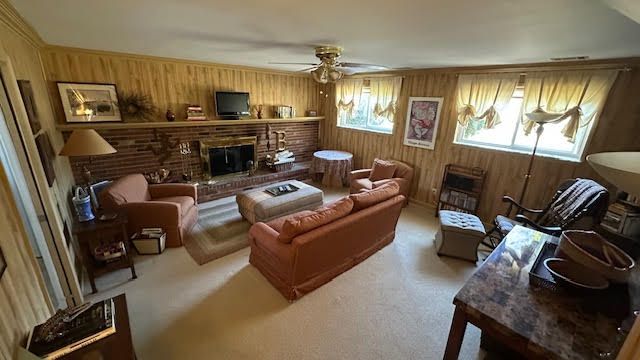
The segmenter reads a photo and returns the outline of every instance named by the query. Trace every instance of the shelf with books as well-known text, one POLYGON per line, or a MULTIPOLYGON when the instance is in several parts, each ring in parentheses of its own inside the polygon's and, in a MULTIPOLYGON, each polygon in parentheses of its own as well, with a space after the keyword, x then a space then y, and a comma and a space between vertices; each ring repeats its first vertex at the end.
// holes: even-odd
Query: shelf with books
POLYGON ((445 168, 442 183, 440 190, 435 216, 438 216, 438 210, 450 210, 476 214, 479 206, 486 171, 477 167, 471 168, 453 164, 447 164, 445 168))

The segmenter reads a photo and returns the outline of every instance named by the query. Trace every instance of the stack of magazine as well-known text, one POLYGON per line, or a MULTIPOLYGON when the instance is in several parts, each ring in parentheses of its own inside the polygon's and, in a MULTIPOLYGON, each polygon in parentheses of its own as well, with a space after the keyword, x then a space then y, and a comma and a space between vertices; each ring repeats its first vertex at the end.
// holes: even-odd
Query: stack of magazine
POLYGON ((79 349, 116 332, 115 323, 115 308, 112 298, 94 304, 79 314, 70 317, 65 311, 60 311, 45 323, 35 326, 30 332, 27 344, 27 350, 43 359, 56 359, 79 349))

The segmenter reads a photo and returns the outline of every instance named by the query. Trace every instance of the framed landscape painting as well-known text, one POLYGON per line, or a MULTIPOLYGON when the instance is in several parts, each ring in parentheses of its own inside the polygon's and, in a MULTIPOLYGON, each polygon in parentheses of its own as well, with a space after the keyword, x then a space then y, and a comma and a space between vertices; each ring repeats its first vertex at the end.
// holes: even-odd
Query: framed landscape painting
POLYGON ((434 149, 440 115, 442 109, 443 97, 410 97, 408 106, 404 139, 404 145, 428 149, 434 149))
POLYGON ((61 82, 57 83, 65 116, 68 123, 79 122, 117 122, 122 121, 122 119, 119 107, 116 86, 111 84, 75 83, 61 82))
POLYGON ((34 97, 33 90, 30 81, 26 80, 18 80, 17 82, 25 108, 31 129, 33 134, 37 133, 41 130, 41 126, 38 112, 36 104, 34 97))
POLYGON ((52 147, 47 133, 43 131, 43 133, 37 136, 35 140, 40 158, 43 166, 47 181, 49 187, 53 186, 56 176, 54 169, 53 162, 55 158, 55 155, 52 147))

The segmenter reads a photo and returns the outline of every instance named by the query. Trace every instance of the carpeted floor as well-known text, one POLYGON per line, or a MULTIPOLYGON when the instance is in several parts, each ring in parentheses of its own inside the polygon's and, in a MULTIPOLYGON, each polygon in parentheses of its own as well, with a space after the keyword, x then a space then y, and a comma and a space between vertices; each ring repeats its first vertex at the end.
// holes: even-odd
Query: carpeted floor
MULTIPOLYGON (((129 281, 129 272, 124 270, 97 278, 98 293, 87 300, 97 300, 125 292, 128 300, 134 344, 139 359, 435 359, 442 359, 453 312, 452 298, 476 268, 472 263, 436 256, 432 239, 438 226, 432 210, 411 205, 404 209, 399 222, 395 241, 357 266, 294 303, 289 304, 248 261, 249 247, 200 266, 195 263, 184 248, 169 249, 159 256, 140 256, 136 258, 137 280, 129 281)), ((469 325, 460 359, 475 359, 484 357, 479 349, 479 330, 469 325)), ((326 190, 326 201, 331 201, 344 193, 326 190)))

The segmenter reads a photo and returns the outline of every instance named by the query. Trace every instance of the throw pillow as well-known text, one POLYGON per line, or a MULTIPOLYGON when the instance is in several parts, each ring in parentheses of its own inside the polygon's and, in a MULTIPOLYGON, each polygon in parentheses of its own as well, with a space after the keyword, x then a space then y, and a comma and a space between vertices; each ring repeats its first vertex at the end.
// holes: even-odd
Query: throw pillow
POLYGON ((270 227, 279 233, 281 232, 285 222, 291 219, 297 219, 301 217, 307 216, 314 213, 314 211, 308 210, 304 210, 299 212, 288 215, 283 216, 272 220, 265 224, 270 227))
POLYGON ((397 166, 391 162, 378 159, 375 159, 373 165, 369 180, 373 182, 380 180, 392 178, 397 166))
POLYGON ((355 212, 382 202, 391 198, 399 194, 400 187, 395 181, 391 181, 372 190, 365 190, 355 194, 351 194, 349 197, 354 203, 352 212, 355 212))
POLYGON ((281 231, 277 239, 284 243, 289 243, 298 235, 303 234, 321 226, 325 225, 341 218, 351 213, 353 206, 353 202, 350 198, 346 197, 331 204, 313 211, 309 214, 300 217, 287 219, 284 223, 281 231))

